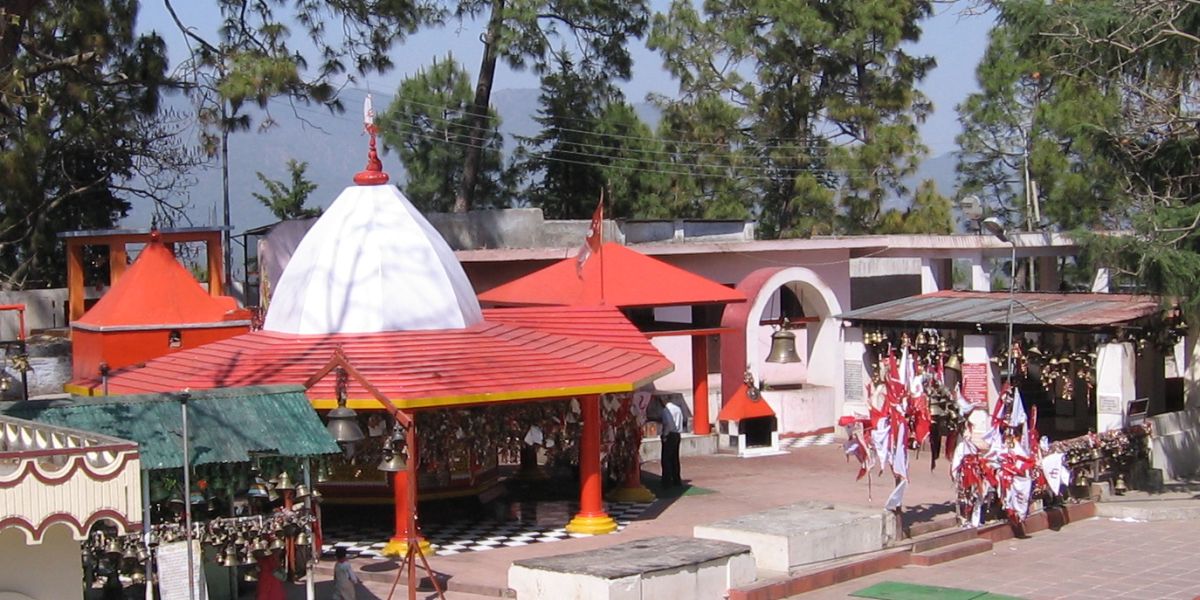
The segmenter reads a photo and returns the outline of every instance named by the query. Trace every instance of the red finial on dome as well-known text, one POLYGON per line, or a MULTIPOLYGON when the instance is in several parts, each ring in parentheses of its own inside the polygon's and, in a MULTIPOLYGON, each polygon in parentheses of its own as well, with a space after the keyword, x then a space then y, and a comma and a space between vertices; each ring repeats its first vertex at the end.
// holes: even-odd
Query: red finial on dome
POLYGON ((354 182, 359 185, 381 185, 388 183, 389 177, 382 169, 382 164, 377 154, 376 145, 377 128, 374 123, 375 112, 373 108, 371 96, 367 94, 364 103, 364 129, 369 135, 368 161, 365 169, 354 176, 354 182))

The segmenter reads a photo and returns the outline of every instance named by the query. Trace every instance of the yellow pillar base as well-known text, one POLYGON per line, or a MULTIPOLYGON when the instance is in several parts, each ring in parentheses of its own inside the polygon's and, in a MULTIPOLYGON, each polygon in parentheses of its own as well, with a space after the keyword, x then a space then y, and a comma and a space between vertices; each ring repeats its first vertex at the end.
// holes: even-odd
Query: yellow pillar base
POLYGON ((617 530, 617 523, 609 515, 605 514, 601 516, 592 516, 588 517, 577 515, 566 525, 565 530, 570 533, 594 535, 599 535, 611 533, 617 530))
POLYGON ((639 485, 635 487, 622 487, 617 489, 610 493, 608 500, 614 502, 649 503, 655 501, 656 497, 652 491, 643 485, 639 485))
MULTIPOLYGON (((408 549, 407 539, 392 538, 384 547, 381 551, 381 555, 402 558, 406 556, 408 549)), ((431 544, 425 538, 419 538, 418 550, 425 556, 431 556, 433 553, 431 544)))

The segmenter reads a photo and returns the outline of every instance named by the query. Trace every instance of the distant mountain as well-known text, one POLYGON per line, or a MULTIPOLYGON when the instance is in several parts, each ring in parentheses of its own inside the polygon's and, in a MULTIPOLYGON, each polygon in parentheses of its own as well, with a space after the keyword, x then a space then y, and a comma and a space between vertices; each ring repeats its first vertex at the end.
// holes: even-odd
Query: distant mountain
MULTIPOLYGON (((262 132, 235 133, 229 137, 231 220, 235 235, 252 228, 272 223, 277 219, 251 195, 264 189, 255 174, 258 170, 271 179, 287 180, 286 163, 289 159, 309 162, 307 177, 319 186, 310 197, 310 206, 326 208, 346 186, 352 185, 352 176, 366 164, 366 137, 362 130, 361 108, 366 92, 348 88, 341 94, 346 112, 335 115, 319 107, 295 106, 281 100, 271 101, 269 113, 276 125, 262 132)), ((501 131, 506 136, 505 153, 511 153, 516 147, 515 136, 534 136, 541 130, 536 120, 539 89, 504 89, 493 92, 492 103, 501 117, 501 131)), ((191 207, 189 214, 193 225, 220 225, 222 218, 221 172, 215 161, 213 167, 195 174, 196 183, 183 193, 191 207)), ((955 153, 925 159, 916 173, 905 181, 910 190, 915 190, 918 183, 927 178, 935 180, 942 194, 955 198, 955 153)), ((140 203, 124 222, 125 226, 144 227, 150 224, 150 208, 140 203)), ((638 115, 652 127, 657 126, 661 112, 652 104, 641 102, 633 105, 638 115)), ((394 153, 384 153, 381 158, 393 181, 403 184, 404 172, 394 153)), ((393 100, 390 94, 372 93, 376 110, 383 111, 393 100)), ((181 97, 168 97, 168 104, 186 113, 188 99, 181 97)), ((907 206, 908 201, 895 198, 886 203, 888 208, 907 206)), ((255 123, 261 123, 265 114, 256 114, 255 123)))

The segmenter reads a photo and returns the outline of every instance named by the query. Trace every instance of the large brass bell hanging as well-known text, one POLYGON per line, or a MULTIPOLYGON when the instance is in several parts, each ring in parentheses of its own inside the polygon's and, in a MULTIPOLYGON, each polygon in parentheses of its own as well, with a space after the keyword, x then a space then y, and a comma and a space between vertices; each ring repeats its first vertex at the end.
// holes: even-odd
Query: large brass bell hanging
POLYGON ((795 334, 790 331, 781 328, 773 332, 771 340, 771 348, 766 360, 767 363, 783 364, 801 362, 801 359, 796 351, 796 343, 795 334))
POLYGON ((221 564, 226 567, 233 567, 239 565, 239 557, 236 545, 232 544, 226 546, 224 558, 221 564))
POLYGON ((962 364, 960 357, 956 354, 951 354, 944 364, 944 368, 953 370, 957 371, 961 371, 962 364))
POLYGON ((290 491, 296 489, 290 477, 286 471, 283 471, 278 477, 274 488, 279 491, 290 491))
POLYGON ((311 542, 310 535, 307 530, 302 530, 297 536, 295 541, 296 545, 301 547, 308 546, 311 542))

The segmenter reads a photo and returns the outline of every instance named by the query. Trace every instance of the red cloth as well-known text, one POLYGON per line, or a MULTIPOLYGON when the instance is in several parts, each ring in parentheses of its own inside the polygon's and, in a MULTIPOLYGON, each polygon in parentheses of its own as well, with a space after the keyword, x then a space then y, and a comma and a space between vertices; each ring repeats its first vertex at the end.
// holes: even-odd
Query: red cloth
POLYGON ((285 600, 285 593, 283 582, 275 576, 275 571, 280 568, 280 562, 279 553, 273 552, 257 559, 259 574, 255 600, 285 600))

